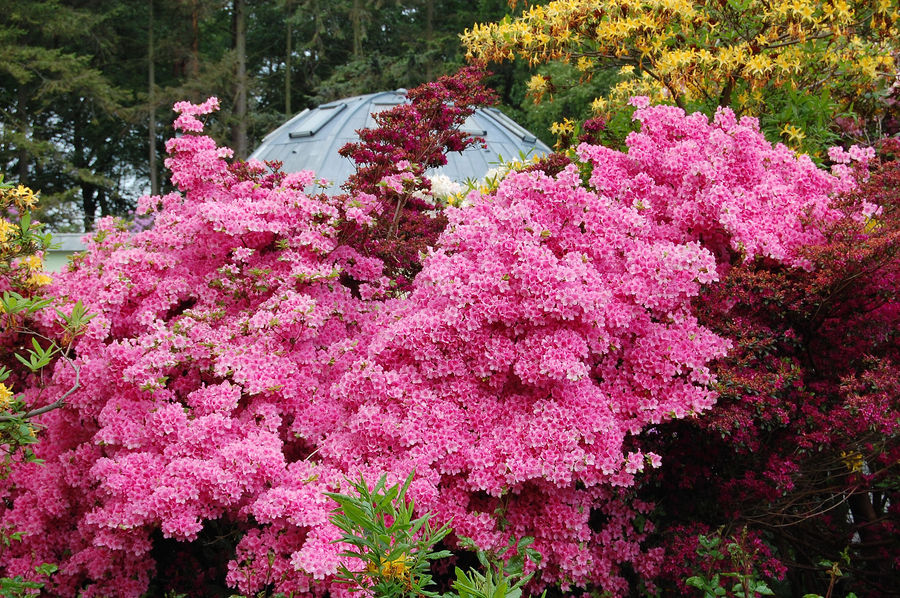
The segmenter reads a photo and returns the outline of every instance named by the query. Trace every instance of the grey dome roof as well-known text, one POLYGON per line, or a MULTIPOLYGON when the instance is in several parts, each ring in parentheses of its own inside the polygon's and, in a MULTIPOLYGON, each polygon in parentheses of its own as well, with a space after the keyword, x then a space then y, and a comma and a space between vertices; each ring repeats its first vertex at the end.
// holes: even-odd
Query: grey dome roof
MULTIPOLYGON (((354 163, 348 158, 341 157, 338 152, 346 143, 359 140, 355 130, 377 126, 371 115, 407 102, 405 89, 358 96, 327 103, 300 113, 266 136, 259 147, 251 154, 250 159, 282 161, 284 172, 311 170, 337 187, 355 172, 354 163)), ((497 166, 501 158, 507 160, 518 159, 522 153, 527 157, 537 154, 550 154, 550 148, 499 110, 492 108, 480 108, 466 120, 461 130, 485 139, 487 146, 485 150, 478 143, 461 152, 451 152, 447 155, 448 163, 431 174, 444 174, 456 182, 480 178, 489 170, 497 166)))

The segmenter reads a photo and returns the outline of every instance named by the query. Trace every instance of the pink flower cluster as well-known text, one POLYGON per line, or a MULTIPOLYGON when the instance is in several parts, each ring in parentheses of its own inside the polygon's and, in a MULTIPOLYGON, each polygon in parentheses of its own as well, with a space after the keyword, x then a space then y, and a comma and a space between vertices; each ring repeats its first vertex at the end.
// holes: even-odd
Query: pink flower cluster
MULTIPOLYGON (((487 549, 504 545, 510 536, 532 536, 543 556, 539 581, 570 587, 596 585, 615 595, 626 592, 623 563, 649 579, 660 569, 662 553, 642 546, 653 525, 635 526, 651 506, 621 497, 646 467, 660 467, 660 457, 633 445, 635 436, 651 425, 704 412, 715 403, 708 362, 725 354, 729 343, 698 324, 692 305, 702 286, 715 283, 732 250, 796 263, 795 248, 817 234, 804 218, 829 214, 828 194, 844 184, 786 149, 767 145, 753 122, 721 112, 713 123, 662 106, 638 110, 643 129, 629 138, 627 154, 583 144, 578 153, 593 166, 588 187, 573 164, 552 177, 540 172, 512 173, 489 195, 471 197, 471 207, 447 210, 448 225, 406 294, 391 295, 384 263, 353 244, 347 222, 367 225, 378 210, 371 194, 336 198, 305 193, 313 173, 272 178, 262 164, 250 163, 238 173, 224 161, 231 152, 196 134, 170 140, 168 165, 181 192, 141 199, 141 210, 156 215, 153 229, 131 235, 109 220, 101 222, 87 253, 56 280, 55 293, 85 302, 96 315, 76 349, 83 387, 59 410, 43 417, 42 466, 18 464, 0 486, 7 500, 1 522, 27 534, 1 556, 7 573, 32 576, 36 563, 60 563, 49 590, 59 596, 140 596, 156 574, 152 549, 163 540, 202 545, 214 529, 226 529, 238 543, 223 555, 223 577, 240 592, 344 593, 330 583, 340 558, 323 491, 340 490, 345 475, 399 479, 416 470, 412 491, 419 506, 487 549)), ((189 134, 201 131, 196 116, 215 108, 212 100, 197 107, 181 103, 177 126, 189 134)), ((52 384, 68 389, 73 368, 59 367, 52 384)))
MULTIPOLYGON (((837 164, 832 175, 818 168, 807 155, 795 155, 793 150, 781 144, 773 146, 761 135, 757 119, 750 117, 737 118, 729 108, 719 108, 712 122, 702 113, 686 115, 682 109, 672 106, 649 106, 647 102, 639 102, 633 118, 641 123, 641 131, 632 133, 627 138, 628 151, 623 153, 605 147, 582 144, 578 149, 579 156, 593 165, 590 184, 604 195, 647 212, 659 226, 659 235, 677 242, 698 240, 719 256, 729 249, 742 254, 744 258, 766 257, 794 266, 809 265, 797 252, 800 247, 823 240, 819 227, 823 221, 835 221, 840 215, 830 207, 830 198, 834 193, 851 190, 856 185, 852 170, 843 163, 837 164)), ((851 159, 865 163, 873 154, 854 146, 849 154, 838 149, 849 164, 851 159)))

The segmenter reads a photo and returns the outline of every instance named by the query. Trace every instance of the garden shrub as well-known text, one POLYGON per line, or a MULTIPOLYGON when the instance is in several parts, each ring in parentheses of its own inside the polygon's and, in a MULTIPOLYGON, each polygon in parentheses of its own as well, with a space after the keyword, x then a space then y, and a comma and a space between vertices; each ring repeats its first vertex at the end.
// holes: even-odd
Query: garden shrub
MULTIPOLYGON (((397 163, 374 176, 393 192, 379 195, 353 184, 341 197, 317 193, 314 173, 275 173, 261 163, 228 165, 229 151, 202 135, 201 117, 217 103, 176 105, 181 136, 168 142, 168 166, 179 192, 141 199, 140 209, 155 216, 154 228, 133 235, 112 220, 102 220, 85 253, 55 280, 52 291, 65 299, 81 298, 95 315, 74 347, 83 385, 62 408, 42 416, 43 439, 37 451, 47 465, 17 464, 3 484, 2 522, 27 534, 1 557, 8 572, 31 576, 36 562, 60 563, 48 586, 58 596, 139 596, 146 591, 221 592, 223 582, 247 595, 262 591, 342 595, 348 590, 333 581, 342 559, 325 492, 344 493, 348 478, 372 485, 385 474, 390 485, 417 473, 408 490, 419 509, 487 551, 501 551, 514 538, 531 536, 542 559, 533 583, 626 594, 635 572, 650 588, 663 567, 664 551, 652 543, 651 503, 634 497, 636 485, 662 462, 653 432, 666 422, 705 415, 716 401, 712 362, 727 355, 729 332, 704 319, 701 299, 736 267, 762 260, 795 272, 816 265, 802 247, 827 239, 823 227, 844 221, 831 195, 854 187, 849 166, 829 174, 787 148, 766 143, 755 120, 720 110, 714 119, 636 100, 641 130, 628 138, 626 153, 582 144, 577 163, 545 171, 512 172, 486 194, 473 193, 468 207, 444 209, 445 228, 414 265, 398 269, 371 240, 372 230, 417 242, 404 228, 438 207, 404 196, 423 189, 419 167, 397 163), (394 214, 406 209, 423 213, 398 220, 394 214)), ((58 365, 48 377, 50 389, 70 386, 73 370, 58 365)), ((474 81, 457 88, 443 80, 441 102, 467 96, 474 81)))
POLYGON ((24 185, 6 184, 0 174, 0 351, 0 444, 4 454, 0 470, 5 470, 12 460, 21 458, 28 462, 37 461, 30 446, 37 441, 33 418, 62 406, 67 396, 78 389, 78 367, 70 360, 71 345, 91 317, 77 300, 65 314, 46 291, 51 279, 44 269, 43 256, 51 244, 51 236, 43 231, 41 224, 32 220, 32 214, 38 202, 38 194, 24 185), (75 379, 70 387, 55 395, 46 391, 42 377, 44 369, 58 361, 73 370, 75 379))
MULTIPOLYGON (((593 108, 599 114, 616 116, 632 96, 639 95, 711 114, 719 107, 731 106, 741 114, 759 117, 767 134, 825 159, 825 150, 836 141, 838 132, 865 129, 882 134, 895 126, 896 83, 898 46, 898 4, 896 0, 824 2, 820 0, 776 0, 769 2, 746 0, 693 1, 687 0, 558 0, 531 4, 518 16, 476 25, 461 36, 470 60, 501 62, 518 58, 530 66, 559 63, 576 68, 587 82, 596 74, 617 77, 604 97, 595 98, 593 108)), ((565 81, 545 69, 533 76, 527 87, 536 100, 552 95, 565 81)))
MULTIPOLYGON (((91 317, 80 302, 74 302, 68 314, 58 309, 53 297, 44 293, 51 277, 43 270, 43 254, 50 246, 50 235, 43 232, 41 224, 31 220, 39 195, 23 184, 15 185, 4 183, 0 174, 0 446, 4 454, 0 467, 0 478, 6 477, 15 463, 37 465, 41 463, 31 447, 38 441, 39 426, 34 422, 39 416, 63 406, 67 397, 78 389, 78 367, 71 361, 71 345, 91 317), (48 392, 43 380, 43 374, 53 364, 71 368, 76 377, 69 387, 48 392)), ((40 562, 30 571, 10 577, 0 576, 0 595, 12 597, 31 595, 44 586, 43 581, 30 581, 36 574, 40 580, 55 572, 58 568, 52 563, 40 562)), ((0 554, 23 538, 24 532, 8 522, 0 528, 0 554)))
MULTIPOLYGON (((814 591, 825 595, 831 583, 830 562, 849 561, 841 565, 840 588, 863 596, 894 595, 900 577, 900 162, 886 158, 857 189, 831 204, 841 217, 822 228, 822 239, 804 246, 798 255, 808 262, 808 269, 786 268, 770 260, 750 260, 733 266, 717 286, 710 286, 701 294, 698 319, 719 334, 734 340, 728 359, 716 362, 712 368, 717 378, 717 407, 700 419, 684 420, 658 429, 652 439, 672 467, 662 470, 649 494, 665 493, 666 519, 674 525, 666 542, 681 544, 707 529, 723 527, 729 535, 747 525, 752 536, 769 546, 759 554, 771 574, 786 574, 791 596, 814 591), (762 554, 776 548, 778 557, 762 554)), ((687 569, 678 569, 672 559, 672 577, 682 579, 687 569)), ((833 159, 848 161, 844 152, 832 150, 833 159)))

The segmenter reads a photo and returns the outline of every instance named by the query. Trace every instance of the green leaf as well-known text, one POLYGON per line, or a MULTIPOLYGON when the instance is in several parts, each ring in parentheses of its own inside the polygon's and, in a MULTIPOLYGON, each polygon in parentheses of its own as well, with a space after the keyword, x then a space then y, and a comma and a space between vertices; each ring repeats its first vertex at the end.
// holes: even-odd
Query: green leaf
POLYGON ((22 296, 14 292, 4 292, 2 298, 3 311, 6 313, 11 314, 17 313, 27 308, 26 301, 22 296))
POLYGON ((775 595, 774 591, 769 588, 765 582, 758 582, 753 590, 757 593, 762 595, 771 596, 775 595))
POLYGON ((685 584, 702 590, 705 586, 705 581, 701 577, 697 576, 691 576, 685 580, 685 584))
POLYGON ((35 567, 35 571, 40 574, 49 576, 57 571, 58 569, 57 565, 48 563, 42 563, 44 564, 35 567))
POLYGON ((353 523, 362 526, 366 526, 367 518, 363 510, 350 502, 341 503, 341 510, 346 517, 353 523))
POLYGON ((32 369, 31 363, 23 357, 17 353, 14 355, 17 360, 30 369, 32 369))

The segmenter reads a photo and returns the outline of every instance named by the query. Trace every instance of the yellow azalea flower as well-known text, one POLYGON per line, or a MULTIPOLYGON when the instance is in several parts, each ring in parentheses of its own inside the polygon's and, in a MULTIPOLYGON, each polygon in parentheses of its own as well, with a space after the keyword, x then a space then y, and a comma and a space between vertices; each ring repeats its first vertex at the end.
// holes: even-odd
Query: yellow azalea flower
POLYGON ((574 129, 575 125, 574 121, 568 118, 564 118, 563 122, 555 122, 551 125, 550 130, 553 133, 558 135, 566 133, 574 133, 574 129))
POLYGON ((530 79, 527 85, 529 90, 533 92, 538 92, 542 91, 547 88, 548 84, 547 80, 544 76, 540 75, 533 75, 530 79))
POLYGON ((608 103, 604 98, 598 97, 593 100, 591 104, 591 108, 594 113, 601 113, 605 111, 608 103))
POLYGON ((0 411, 7 411, 12 403, 13 394, 10 388, 5 385, 4 383, 0 383, 0 411))
POLYGON ((595 61, 592 59, 584 56, 580 56, 577 62, 576 68, 581 72, 586 72, 593 69, 595 66, 595 61))
MULTIPOLYGON (((526 9, 520 17, 506 18, 503 22, 479 26, 463 35, 468 54, 486 61, 521 55, 532 66, 558 60, 569 62, 583 74, 620 62, 636 64, 632 73, 625 67, 621 79, 630 79, 637 71, 650 72, 660 80, 654 83, 637 83, 632 87, 648 87, 651 93, 621 85, 605 94, 607 113, 624 105, 635 92, 659 97, 667 87, 670 101, 692 102, 719 95, 728 81, 741 81, 742 109, 758 113, 770 96, 779 96, 791 90, 817 89, 821 84, 837 90, 872 91, 893 83, 898 32, 898 0, 874 0, 868 4, 846 0, 776 0, 746 4, 735 21, 722 20, 718 3, 699 3, 688 0, 551 0, 526 9), (871 29, 854 28, 864 6, 871 29), (752 36, 734 35, 736 26, 746 22, 752 36), (827 81, 820 81, 823 69, 833 73, 827 81), (763 100, 757 100, 757 91, 763 92, 763 100)), ((788 126, 784 133, 794 143, 811 141, 782 118, 777 127, 788 126)), ((541 79, 533 79, 528 88, 538 96, 551 86, 541 79)), ((851 94, 838 93, 844 99, 851 94)))
POLYGON ((383 563, 381 567, 381 572, 384 577, 389 578, 401 578, 405 576, 409 570, 407 559, 405 554, 401 554, 398 558, 383 563))
POLYGON ((793 142, 799 144, 805 138, 805 134, 801 130, 800 128, 789 124, 785 124, 781 130, 781 134, 788 137, 788 142, 793 142))
POLYGON ((0 217, 0 244, 6 243, 12 235, 14 235, 18 229, 18 226, 0 217))
POLYGON ((772 62, 769 57, 763 54, 757 54, 748 59, 745 64, 745 72, 751 76, 760 76, 772 71, 772 62))
POLYGON ((849 471, 855 473, 859 473, 863 472, 865 463, 862 455, 858 452, 853 452, 849 453, 842 451, 841 453, 842 461, 849 471))
POLYGON ((43 262, 42 258, 36 255, 31 255, 23 258, 22 263, 32 272, 40 270, 43 268, 43 262))
POLYGON ((21 208, 32 208, 38 200, 33 190, 23 185, 19 184, 15 192, 16 204, 21 208))
POLYGON ((389 579, 399 579, 405 577, 409 571, 408 560, 406 554, 402 554, 395 559, 383 561, 376 567, 373 563, 368 563, 366 567, 366 572, 370 574, 378 573, 383 577, 389 579))
POLYGON ((48 285, 52 282, 52 278, 48 275, 44 273, 34 273, 26 281, 28 285, 35 287, 40 287, 48 285))

